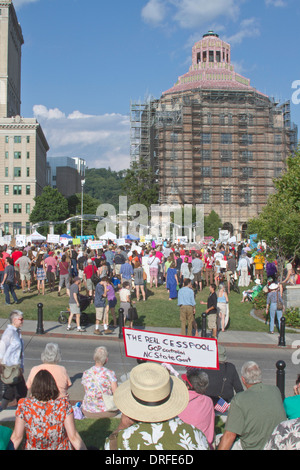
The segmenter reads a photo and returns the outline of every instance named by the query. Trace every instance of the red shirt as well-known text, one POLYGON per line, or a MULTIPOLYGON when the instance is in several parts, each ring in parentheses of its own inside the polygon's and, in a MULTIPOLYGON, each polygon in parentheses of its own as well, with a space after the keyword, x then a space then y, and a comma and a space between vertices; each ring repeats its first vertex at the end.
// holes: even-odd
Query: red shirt
POLYGON ((14 251, 11 256, 11 257, 13 261, 14 266, 16 262, 21 256, 22 258, 22 252, 20 251, 14 251))
POLYGON ((3 272, 6 266, 5 260, 2 258, 0 258, 0 272, 3 272))
POLYGON ((89 265, 84 268, 84 273, 86 277, 86 279, 91 279, 92 275, 97 272, 97 270, 96 266, 92 265, 89 265))

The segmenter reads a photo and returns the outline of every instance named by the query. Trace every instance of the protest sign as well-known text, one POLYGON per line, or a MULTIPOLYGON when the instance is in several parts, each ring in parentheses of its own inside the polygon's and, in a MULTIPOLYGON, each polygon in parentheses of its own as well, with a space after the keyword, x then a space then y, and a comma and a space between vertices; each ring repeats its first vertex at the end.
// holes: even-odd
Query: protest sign
POLYGON ((126 356, 157 362, 174 364, 185 367, 186 366, 200 368, 215 369, 219 369, 218 351, 216 339, 205 338, 175 335, 127 328, 123 328, 123 333, 126 356))
POLYGON ((53 244, 59 244, 60 242, 60 235, 50 234, 48 234, 47 237, 47 242, 53 244))

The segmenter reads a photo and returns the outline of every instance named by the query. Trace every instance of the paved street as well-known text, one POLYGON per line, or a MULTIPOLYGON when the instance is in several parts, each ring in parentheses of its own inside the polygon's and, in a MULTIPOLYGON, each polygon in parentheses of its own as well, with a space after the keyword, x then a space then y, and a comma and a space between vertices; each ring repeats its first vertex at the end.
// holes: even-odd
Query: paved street
MULTIPOLYGON (((86 333, 79 333, 75 332, 67 333, 65 325, 61 325, 56 322, 45 322, 43 326, 44 334, 37 334, 37 322, 25 320, 22 331, 25 347, 25 377, 26 379, 31 368, 41 362, 40 356, 47 342, 55 342, 59 345, 62 355, 62 360, 61 364, 65 366, 72 381, 72 386, 69 391, 71 400, 80 401, 83 397, 84 392, 81 382, 82 373, 93 365, 93 354, 96 347, 101 344, 107 347, 109 354, 109 360, 107 367, 115 371, 119 381, 122 375, 129 373, 136 364, 136 360, 125 355, 124 343, 118 337, 118 328, 112 335, 97 337, 93 335, 94 325, 89 326, 86 333)), ((278 347, 278 335, 269 335, 268 333, 242 332, 228 330, 224 333, 220 333, 218 341, 226 347, 228 361, 235 363, 239 375, 243 363, 249 360, 253 360, 259 364, 263 372, 263 381, 268 384, 276 384, 276 362, 282 360, 286 363, 285 374, 285 392, 286 396, 292 395, 292 388, 300 369, 300 351, 297 347, 300 337, 298 333, 289 333, 285 335, 286 347, 278 347)), ((14 411, 1 412, 0 421, 14 417, 14 411)), ((6 327, 8 321, 0 318, 0 335, 6 327)), ((164 328, 162 332, 179 335, 179 330, 164 328)), ((173 366, 179 373, 183 373, 184 368, 177 366, 173 366)), ((151 331, 162 331, 157 328, 144 328, 151 331)))
MULTIPOLYGON (((107 367, 115 371, 118 381, 123 374, 128 373, 136 364, 136 360, 131 358, 126 357, 123 343, 119 341, 110 341, 97 338, 94 340, 83 340, 55 338, 49 340, 56 342, 60 347, 62 355, 62 360, 61 364, 65 366, 73 384, 70 390, 70 396, 72 400, 82 400, 83 396, 83 388, 80 382, 83 371, 87 369, 93 365, 93 353, 95 348, 101 344, 107 347, 109 354, 109 360, 107 367)), ((276 384, 276 361, 283 360, 286 364, 286 395, 292 394, 292 387, 300 370, 299 366, 292 363, 292 356, 295 351, 283 348, 246 347, 237 346, 226 346, 228 360, 236 365, 237 370, 239 374, 243 363, 249 360, 253 360, 261 366, 265 383, 276 384)), ((40 354, 49 338, 36 336, 31 337, 25 336, 25 376, 27 376, 32 366, 37 365, 40 361, 40 354)), ((178 366, 173 367, 179 372, 183 372, 185 369, 178 366)))

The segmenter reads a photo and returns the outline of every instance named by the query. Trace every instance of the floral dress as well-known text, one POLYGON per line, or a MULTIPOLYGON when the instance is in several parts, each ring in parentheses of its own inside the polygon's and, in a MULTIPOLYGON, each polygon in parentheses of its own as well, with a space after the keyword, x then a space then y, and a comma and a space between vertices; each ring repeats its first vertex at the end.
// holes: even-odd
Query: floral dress
POLYGON ((104 367, 93 366, 89 369, 83 373, 82 381, 81 382, 85 389, 85 395, 82 404, 82 408, 87 412, 92 413, 105 412, 106 410, 102 397, 102 393, 113 395, 111 386, 111 382, 116 382, 117 380, 116 376, 114 372, 104 367))
POLYGON ((26 435, 25 446, 25 450, 72 450, 72 446, 68 438, 64 425, 65 420, 69 414, 73 412, 72 406, 67 398, 63 397, 55 400, 51 400, 47 402, 41 402, 33 398, 27 398, 19 400, 16 415, 25 422, 25 429, 26 435))

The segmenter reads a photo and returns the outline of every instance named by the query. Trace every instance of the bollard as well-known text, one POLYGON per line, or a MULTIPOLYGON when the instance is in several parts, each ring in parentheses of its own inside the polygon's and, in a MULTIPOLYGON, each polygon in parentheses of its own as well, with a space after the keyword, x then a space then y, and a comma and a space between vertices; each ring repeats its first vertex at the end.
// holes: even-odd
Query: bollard
POLYGON ((119 311, 119 339, 122 339, 123 337, 124 318, 124 310, 123 308, 119 308, 118 313, 119 311))
POLYGON ((206 328, 206 320, 207 316, 205 312, 203 313, 202 314, 202 326, 201 337, 205 338, 207 337, 206 328))
POLYGON ((281 360, 276 363, 277 372, 276 377, 276 384, 280 391, 282 396, 282 400, 286 399, 285 398, 285 371, 286 363, 282 360, 281 360))
POLYGON ((279 339, 278 346, 282 346, 284 347, 286 346, 285 337, 285 318, 283 315, 280 321, 280 334, 279 339))
POLYGON ((44 334, 43 323, 43 305, 44 304, 40 303, 38 305, 37 303, 38 311, 38 318, 36 334, 44 334))

